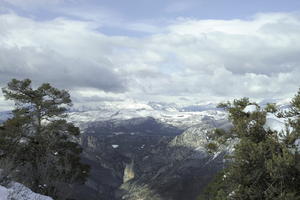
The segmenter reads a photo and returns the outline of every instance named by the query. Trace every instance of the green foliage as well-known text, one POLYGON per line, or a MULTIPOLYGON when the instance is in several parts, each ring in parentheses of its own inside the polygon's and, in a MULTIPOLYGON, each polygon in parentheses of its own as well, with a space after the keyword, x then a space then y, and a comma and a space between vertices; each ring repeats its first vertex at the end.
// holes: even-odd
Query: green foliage
POLYGON ((220 146, 226 144, 227 141, 233 138, 233 136, 227 133, 225 130, 221 129, 216 129, 209 134, 208 135, 210 141, 207 145, 206 143, 206 149, 207 149, 209 153, 213 153, 218 151, 220 146))
POLYGON ((216 152, 218 149, 218 145, 216 143, 212 142, 208 143, 206 146, 206 150, 207 148, 209 152, 216 152))
POLYGON ((275 103, 268 103, 265 108, 265 111, 270 113, 274 113, 278 112, 278 108, 277 108, 275 103))
POLYGON ((229 131, 216 130, 211 138, 213 147, 227 144, 234 138, 237 142, 234 147, 235 150, 230 157, 230 161, 227 168, 223 171, 216 178, 208 187, 204 197, 201 199, 209 199, 218 200, 222 199, 235 200, 266 200, 264 199, 273 200, 295 200, 300 199, 300 162, 299 147, 294 145, 295 141, 300 138, 300 91, 291 102, 291 110, 282 116, 289 118, 288 123, 289 129, 286 131, 284 139, 279 138, 277 131, 265 130, 264 126, 266 122, 266 115, 268 112, 273 113, 279 112, 275 104, 269 104, 263 109, 256 104, 251 102, 246 98, 225 103, 218 106, 225 109, 229 112, 229 119, 234 127, 229 131), (244 108, 249 105, 256 105, 257 110, 249 113, 243 112, 244 108))
POLYGON ((228 188, 223 182, 225 178, 223 177, 226 177, 224 171, 222 171, 216 175, 213 180, 208 186, 202 195, 197 198, 197 200, 209 200, 213 199, 218 200, 225 200, 226 195, 225 191, 229 189, 228 188))
POLYGON ((84 183, 90 167, 80 162, 80 155, 82 150, 77 141, 79 134, 79 129, 72 124, 66 121, 67 116, 66 112, 71 103, 70 95, 67 91, 54 88, 48 83, 42 85, 36 89, 31 88, 31 80, 27 79, 23 80, 18 80, 14 79, 8 83, 7 87, 2 89, 4 95, 7 100, 13 100, 15 103, 15 108, 12 113, 12 117, 6 121, 0 131, 1 137, 0 141, 1 159, 11 159, 14 163, 14 170, 19 172, 14 177, 17 181, 21 182, 37 192, 51 196, 57 199, 65 199, 73 184, 78 183, 84 183))

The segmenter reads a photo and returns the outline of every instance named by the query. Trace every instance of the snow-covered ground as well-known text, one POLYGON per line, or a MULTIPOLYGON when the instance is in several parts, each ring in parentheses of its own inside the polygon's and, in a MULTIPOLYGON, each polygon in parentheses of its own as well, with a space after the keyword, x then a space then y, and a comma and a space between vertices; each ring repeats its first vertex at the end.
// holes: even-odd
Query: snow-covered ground
MULTIPOLYGON (((267 113, 266 116, 266 121, 263 127, 266 131, 269 131, 270 130, 277 133, 279 140, 282 141, 287 137, 288 133, 292 132, 293 130, 293 128, 289 126, 288 125, 288 118, 280 118, 275 115, 277 114, 271 113, 267 113)), ((249 105, 242 111, 248 113, 252 113, 260 110, 259 109, 256 105, 249 105)), ((294 142, 295 148, 296 146, 297 151, 300 151, 300 139, 296 139, 296 141, 294 142)), ((283 109, 285 109, 284 106, 283 109)))
POLYGON ((0 200, 53 200, 53 199, 47 196, 42 195, 35 193, 28 188, 23 185, 19 183, 11 183, 8 187, 0 186, 0 200))
MULTIPOLYGON (((271 130, 271 131, 275 131, 278 133, 285 133, 286 131, 287 125, 286 127, 287 121, 289 119, 281 118, 277 117, 274 113, 267 113, 266 117, 266 121, 263 127, 266 131, 271 130)), ((243 112, 248 113, 252 113, 260 110, 259 109, 256 105, 247 105, 243 111, 243 112)))

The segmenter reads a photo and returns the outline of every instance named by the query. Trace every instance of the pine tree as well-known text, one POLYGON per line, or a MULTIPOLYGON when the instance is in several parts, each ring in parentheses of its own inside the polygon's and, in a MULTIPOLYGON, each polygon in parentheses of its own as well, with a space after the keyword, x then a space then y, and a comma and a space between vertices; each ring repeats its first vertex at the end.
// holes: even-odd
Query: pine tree
POLYGON ((264 126, 266 122, 266 115, 270 112, 276 113, 278 110, 274 104, 269 104, 263 109, 255 103, 251 103, 247 98, 219 105, 228 111, 230 120, 233 126, 230 131, 216 130, 213 134, 211 138, 213 138, 212 145, 207 145, 215 147, 211 151, 216 150, 218 146, 224 145, 233 140, 237 141, 235 145, 233 154, 227 157, 229 161, 227 168, 210 184, 204 198, 218 200, 222 199, 235 200, 295 200, 300 199, 300 149, 296 144, 300 137, 300 91, 291 102, 290 111, 276 114, 279 117, 284 117, 288 119, 287 128, 284 132, 280 133, 274 130, 266 129, 264 126), (252 112, 243 112, 247 105, 255 105, 257 109, 252 112))
POLYGON ((12 117, 5 122, 2 127, 0 144, 1 152, 1 159, 9 159, 13 160, 14 166, 14 172, 15 179, 29 187, 34 191, 54 197, 56 199, 66 199, 67 192, 74 183, 84 183, 90 167, 80 162, 80 156, 82 149, 76 141, 80 133, 79 128, 74 126, 72 123, 66 121, 68 107, 72 105, 69 93, 65 90, 60 90, 53 87, 47 83, 43 84, 34 90, 31 85, 31 80, 27 79, 23 80, 19 80, 13 79, 6 87, 2 89, 4 95, 7 100, 13 100, 15 103, 15 108, 12 112, 12 117))

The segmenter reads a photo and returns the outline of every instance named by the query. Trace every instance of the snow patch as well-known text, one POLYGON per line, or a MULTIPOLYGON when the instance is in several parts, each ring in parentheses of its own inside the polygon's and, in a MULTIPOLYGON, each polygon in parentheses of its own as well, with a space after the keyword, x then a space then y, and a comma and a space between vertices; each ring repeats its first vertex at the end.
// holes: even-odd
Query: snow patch
POLYGON ((22 137, 19 141, 20 144, 27 144, 28 142, 28 138, 22 137))
POLYGON ((0 187, 0 200, 53 200, 53 199, 47 196, 42 195, 35 193, 28 188, 23 185, 19 183, 15 183, 15 181, 13 184, 12 182, 8 188, 1 186, 0 187))
POLYGON ((294 143, 295 146, 298 152, 300 152, 300 139, 297 139, 294 143))
POLYGON ((0 200, 8 200, 8 197, 11 191, 11 190, 8 189, 2 186, 0 186, 0 200))
POLYGON ((263 127, 266 131, 270 130, 273 131, 277 131, 279 133, 284 133, 286 129, 286 127, 284 119, 280 118, 279 118, 272 113, 267 113, 266 120, 266 122, 264 126, 263 127))
POLYGON ((249 122, 248 127, 247 125, 248 130, 256 126, 257 122, 254 120, 253 120, 249 122))
POLYGON ((258 110, 257 106, 255 105, 250 105, 246 106, 243 110, 243 112, 248 113, 252 113, 258 110))

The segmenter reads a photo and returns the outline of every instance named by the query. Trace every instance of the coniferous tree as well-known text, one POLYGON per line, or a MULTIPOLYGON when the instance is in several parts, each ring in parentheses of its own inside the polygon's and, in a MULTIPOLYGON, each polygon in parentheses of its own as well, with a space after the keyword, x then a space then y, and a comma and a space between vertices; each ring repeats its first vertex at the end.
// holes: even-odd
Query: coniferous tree
POLYGON ((72 105, 69 93, 67 91, 57 89, 46 83, 34 90, 31 85, 31 80, 27 79, 23 80, 19 80, 13 79, 2 91, 7 100, 13 100, 15 104, 15 108, 12 112, 12 117, 7 120, 0 131, 1 137, 0 143, 1 159, 5 160, 10 159, 13 163, 14 168, 13 172, 18 172, 13 175, 16 180, 23 183, 36 192, 48 195, 58 199, 66 199, 68 191, 73 184, 78 183, 84 183, 90 167, 80 162, 80 156, 82 149, 77 142, 80 130, 71 123, 66 121, 68 107, 72 105))
POLYGON ((216 130, 212 135, 213 140, 210 146, 215 147, 210 151, 216 151, 219 146, 227 144, 235 140, 234 151, 228 158, 228 166, 222 172, 210 185, 204 195, 203 199, 225 200, 295 200, 300 199, 300 141, 300 116, 300 92, 292 99, 290 108, 288 112, 277 113, 277 117, 283 117, 287 119, 287 129, 281 132, 266 128, 266 117, 269 112, 276 113, 278 110, 274 104, 269 104, 263 109, 255 103, 251 103, 247 98, 219 105, 228 111, 230 120, 233 126, 230 131, 216 130), (249 113, 243 110, 249 105, 254 105, 257 109, 249 113))

